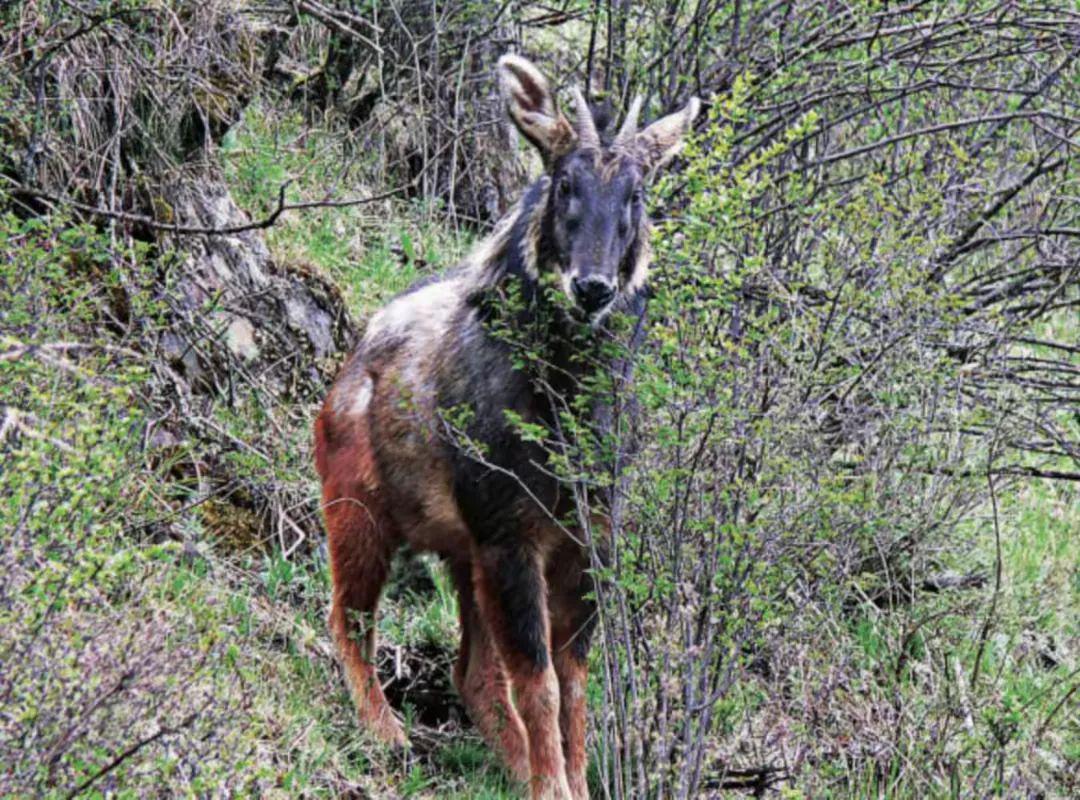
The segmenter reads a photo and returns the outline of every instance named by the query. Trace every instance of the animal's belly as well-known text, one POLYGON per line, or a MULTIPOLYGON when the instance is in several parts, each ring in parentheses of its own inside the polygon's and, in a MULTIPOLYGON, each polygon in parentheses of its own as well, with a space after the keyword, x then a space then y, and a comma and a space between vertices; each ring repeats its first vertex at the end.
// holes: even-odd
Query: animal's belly
POLYGON ((396 497, 391 512, 402 535, 414 551, 432 551, 448 557, 458 559, 467 558, 471 547, 471 539, 463 522, 448 484, 439 483, 426 486, 410 486, 393 493, 396 497))
POLYGON ((381 414, 376 412, 372 421, 372 433, 382 489, 388 500, 388 511, 402 537, 417 551, 434 551, 444 555, 466 557, 470 548, 470 538, 453 495, 451 468, 445 454, 447 446, 437 437, 432 410, 414 404, 406 409, 402 404, 391 402, 380 405, 381 414))

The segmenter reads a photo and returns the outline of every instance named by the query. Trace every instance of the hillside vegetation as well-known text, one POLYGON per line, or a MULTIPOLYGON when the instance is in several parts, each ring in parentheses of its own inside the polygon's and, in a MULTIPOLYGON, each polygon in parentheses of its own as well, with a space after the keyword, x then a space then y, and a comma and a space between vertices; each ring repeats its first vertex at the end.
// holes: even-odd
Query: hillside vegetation
POLYGON ((633 402, 617 403, 614 443, 567 413, 549 440, 552 464, 588 519, 594 496, 614 485, 602 467, 608 447, 637 451, 617 485, 613 559, 598 583, 599 624, 590 664, 590 780, 592 797, 1063 798, 1080 795, 1080 14, 1074 3, 973 2, 457 2, 34 0, 0 7, 0 796, 19 797, 175 796, 509 798, 522 796, 475 734, 449 680, 458 642, 457 599, 439 561, 400 555, 379 615, 379 670, 409 732, 410 749, 390 753, 360 731, 325 628, 329 586, 310 427, 328 385, 372 311, 416 280, 450 267, 492 227, 542 165, 506 122, 493 71, 502 52, 522 52, 544 67, 563 96, 578 83, 606 116, 618 118, 640 92, 650 119, 699 95, 705 104, 692 141, 648 197, 657 232, 646 343, 638 355, 633 402))

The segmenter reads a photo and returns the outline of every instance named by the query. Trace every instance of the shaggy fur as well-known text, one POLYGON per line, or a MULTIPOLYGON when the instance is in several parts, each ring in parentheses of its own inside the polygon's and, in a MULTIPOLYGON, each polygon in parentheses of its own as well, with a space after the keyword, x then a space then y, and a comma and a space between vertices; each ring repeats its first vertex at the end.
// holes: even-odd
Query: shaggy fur
MULTIPOLYGON (((544 467, 547 455, 539 445, 523 441, 505 419, 508 408, 530 423, 552 424, 552 406, 533 373, 513 367, 512 347, 492 330, 498 324, 539 336, 555 369, 545 376, 546 388, 571 397, 579 378, 572 356, 584 330, 600 337, 613 312, 642 317, 648 257, 648 227, 640 202, 641 177, 656 166, 635 157, 633 143, 615 150, 576 147, 588 109, 579 107, 578 133, 560 113, 544 78, 527 61, 510 55, 499 66, 511 117, 546 157, 549 172, 529 187, 514 210, 462 265, 445 276, 418 284, 376 314, 326 399, 315 426, 316 462, 321 477, 334 589, 330 623, 362 724, 387 742, 404 745, 404 735, 383 694, 373 665, 375 613, 391 556, 401 546, 439 553, 449 565, 460 598, 462 641, 453 679, 477 727, 516 777, 529 783, 533 798, 585 798, 586 658, 594 613, 587 556, 580 542, 551 521, 569 512, 569 499, 544 467), (548 275, 566 292, 566 302, 553 304, 542 288, 548 275), (449 409, 468 409, 464 431, 452 431, 449 409), (460 446, 461 434, 481 449, 460 446), (505 300, 520 289, 519 306, 505 300)), ((681 138, 693 117, 684 110, 680 124, 665 123, 681 138)))

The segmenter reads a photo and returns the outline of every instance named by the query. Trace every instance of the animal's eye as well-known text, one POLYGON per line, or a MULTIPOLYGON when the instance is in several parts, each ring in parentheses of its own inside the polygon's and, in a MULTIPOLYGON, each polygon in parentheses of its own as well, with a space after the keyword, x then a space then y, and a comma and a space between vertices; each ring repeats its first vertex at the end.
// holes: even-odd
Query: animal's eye
POLYGON ((644 197, 644 193, 642 187, 637 187, 632 191, 630 200, 632 204, 637 205, 643 202, 644 197))
POLYGON ((572 192, 572 185, 569 177, 563 175, 559 180, 556 187, 557 196, 561 198, 568 197, 572 192))

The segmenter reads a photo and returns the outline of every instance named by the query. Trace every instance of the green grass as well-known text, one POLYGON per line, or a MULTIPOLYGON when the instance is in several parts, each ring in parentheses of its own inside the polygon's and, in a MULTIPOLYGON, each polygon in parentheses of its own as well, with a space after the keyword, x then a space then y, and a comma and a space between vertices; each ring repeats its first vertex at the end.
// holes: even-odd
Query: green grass
MULTIPOLYGON (((200 701, 209 703, 199 720, 176 735, 211 740, 196 774, 172 748, 152 748, 111 774, 102 786, 169 787, 178 793, 207 791, 218 785, 266 796, 332 796, 350 786, 384 797, 509 799, 518 795, 493 756, 467 727, 442 736, 413 730, 419 749, 408 759, 386 752, 359 731, 324 628, 329 578, 321 556, 285 557, 279 548, 233 551, 206 538, 198 514, 174 521, 191 544, 133 537, 133 524, 162 514, 161 497, 191 498, 190 486, 171 483, 169 459, 149 469, 141 456, 137 407, 148 374, 136 362, 119 369, 111 356, 81 358, 77 371, 35 358, 4 362, 3 403, 28 410, 44 437, 25 436, 15 456, 23 469, 5 474, 4 529, 15 530, 28 518, 33 536, 6 549, 24 569, 8 591, 5 621, 10 644, 46 643, 37 663, 52 665, 46 673, 20 673, 16 694, 27 701, 16 719, 22 736, 55 743, 64 717, 48 718, 27 699, 70 692, 59 704, 72 719, 85 717, 113 678, 132 668, 130 660, 109 661, 89 684, 78 667, 90 652, 155 653, 157 678, 121 692, 98 736, 76 737, 53 771, 76 782, 94 773, 127 740, 118 732, 141 714, 148 720, 175 720, 200 701), (33 493, 40 488, 67 501, 44 508, 33 505, 33 493)), ((1070 484, 1022 480, 998 498, 1003 575, 994 618, 984 629, 994 586, 954 595, 922 596, 915 605, 890 612, 868 606, 846 621, 820 620, 821 643, 830 647, 807 652, 807 676, 825 676, 838 658, 852 657, 868 683, 849 697, 853 714, 834 708, 840 733, 876 706, 898 705, 911 734, 891 760, 869 764, 826 763, 782 791, 789 797, 942 797, 971 788, 971 765, 993 756, 979 791, 993 793, 993 759, 1031 758, 1050 784, 1080 764, 1076 710, 1067 698, 1076 685, 1080 607, 1080 500, 1070 484), (935 744, 927 742, 919 726, 945 702, 955 704, 950 733, 935 744), (935 758, 955 765, 950 779, 924 780, 911 767, 935 758), (902 652, 907 667, 893 674, 902 652)), ((8 298, 9 320, 47 341, 79 338, 92 326, 100 294, 63 266, 65 250, 34 249, 32 229, 18 265, 4 277, 9 286, 27 269, 39 288, 8 298)), ((438 668, 448 670, 457 644, 457 600, 447 571, 428 557, 420 564, 429 590, 390 589, 379 621, 383 647, 442 654, 438 668)), ((944 567, 993 574, 996 546, 990 508, 982 508, 968 526, 969 546, 943 555, 944 567)), ((770 697, 749 674, 718 707, 718 725, 737 740, 742 719, 771 712, 770 697)), ((287 479, 316 491, 310 472, 297 457, 307 431, 297 431, 297 444, 282 443, 280 461, 237 464, 253 479, 287 479)), ((292 244, 341 278, 348 253, 316 231, 292 244)), ((387 248, 366 250, 367 279, 383 282, 377 270, 397 271, 387 248)), ((242 404, 219 417, 241 437, 260 416, 242 404)), ((59 794, 62 780, 50 790, 48 774, 38 773, 43 795, 59 794)), ((94 253, 73 233, 66 246, 94 253)), ((600 686, 594 679, 589 694, 596 704, 600 686)))
MULTIPOLYGON (((0 725, 1 794, 61 796, 157 724, 176 724, 206 703, 196 721, 146 748, 94 785, 104 791, 209 795, 226 787, 237 795, 334 797, 355 789, 375 797, 506 800, 521 796, 467 724, 440 734, 414 729, 415 752, 405 757, 387 752, 360 732, 324 626, 330 583, 318 546, 287 558, 276 544, 253 547, 212 540, 197 506, 198 486, 174 473, 202 442, 153 461, 141 440, 150 372, 140 361, 93 348, 75 359, 45 350, 0 362, 0 407, 22 411, 17 446, 5 452, 0 510, 5 577, 0 593, 1 663, 20 665, 4 674, 11 697, 0 725), (88 724, 63 739, 72 719, 88 724), (4 785, 15 772, 31 784, 4 785)), ((986 573, 992 580, 982 589, 930 596, 894 610, 863 605, 847 616, 798 620, 812 634, 792 656, 803 660, 801 678, 783 689, 812 699, 841 664, 854 666, 820 730, 791 730, 806 740, 897 734, 901 747, 885 759, 824 760, 778 791, 780 797, 912 798, 1009 792, 993 783, 997 760, 1029 763, 1051 796, 1080 771, 1080 731, 1075 694, 1080 653, 1080 496, 1075 485, 1028 479, 1000 493, 1001 587, 993 601, 996 536, 990 507, 980 508, 963 532, 961 545, 940 554, 941 568, 986 573), (944 728, 928 736, 928 719, 944 728)), ((2 225, 15 259, 0 265, 0 299, 5 331, 0 350, 66 341, 115 346, 103 325, 112 289, 124 282, 148 319, 155 318, 149 278, 137 270, 146 253, 128 253, 118 267, 104 237, 57 219, 54 228, 7 218, 2 225)), ((420 275, 452 264, 467 242, 434 226, 423 210, 400 204, 288 214, 267 236, 274 257, 283 263, 317 270, 345 289, 355 314, 363 316, 420 275)), ((319 198, 327 186, 360 184, 338 174, 332 139, 254 105, 226 145, 226 172, 239 202, 257 216, 271 209, 279 184, 291 177, 290 199, 319 198)), ((391 586, 379 621, 384 648, 440 655, 439 669, 448 669, 458 642, 457 601, 447 572, 434 559, 422 560, 428 591, 391 586)), ((224 455, 245 480, 281 484, 310 498, 318 494, 308 455, 308 409, 298 410, 266 463, 240 450, 224 455)), ((738 742, 748 723, 778 713, 767 682, 747 673, 716 706, 718 740, 738 742)), ((239 440, 263 436, 268 412, 257 398, 240 397, 232 408, 217 404, 214 417, 239 440)), ((594 674, 588 696, 598 707, 600 685, 594 674)))
MULTIPOLYGON (((469 237, 449 233, 434 222, 431 212, 402 200, 388 200, 369 205, 290 212, 267 232, 267 240, 275 257, 283 264, 313 268, 330 277, 345 293, 351 309, 359 316, 372 312, 423 275, 454 265, 469 244, 469 237)), ((372 165, 350 150, 340 135, 307 128, 297 114, 281 115, 257 102, 248 107, 242 122, 226 136, 222 149, 226 177, 238 203, 256 218, 269 213, 275 208, 280 187, 288 181, 287 201, 291 202, 338 199, 368 196, 377 192, 363 184, 362 176, 372 173, 372 165)))
MULTIPOLYGON (((945 555, 948 568, 961 572, 980 571, 990 579, 984 588, 918 596, 915 603, 889 611, 867 606, 840 633, 823 625, 820 642, 829 649, 819 653, 808 673, 823 674, 846 657, 854 658, 867 681, 856 694, 841 693, 854 719, 863 717, 862 733, 872 741, 876 734, 901 746, 893 758, 850 767, 835 763, 803 777, 792 788, 806 797, 895 798, 1009 795, 1009 787, 997 784, 995 769, 1023 763, 1035 780, 1049 787, 1066 785, 1080 764, 1080 725, 1075 702, 1080 664, 1080 496, 1071 484, 1027 479, 999 497, 998 527, 1001 537, 1001 585, 994 601, 996 548, 992 509, 983 507, 972 522, 976 532, 969 546, 945 555), (887 728, 873 722, 875 708, 890 709, 887 728), (952 713, 941 715, 943 703, 952 713), (930 725, 941 728, 928 736, 930 725)), ((844 732, 843 711, 835 727, 844 732)))

